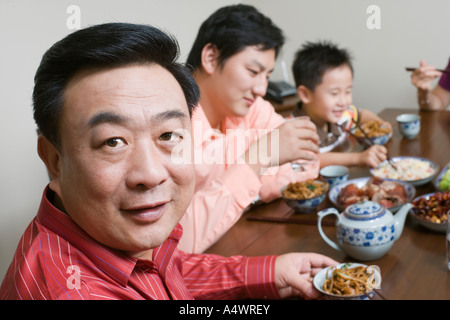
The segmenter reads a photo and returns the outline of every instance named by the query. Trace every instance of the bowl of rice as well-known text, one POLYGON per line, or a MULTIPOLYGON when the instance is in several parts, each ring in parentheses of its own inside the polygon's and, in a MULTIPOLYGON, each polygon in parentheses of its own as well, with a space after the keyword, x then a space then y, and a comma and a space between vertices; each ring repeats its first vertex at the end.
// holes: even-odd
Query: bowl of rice
POLYGON ((382 162, 378 167, 370 170, 371 174, 378 177, 383 178, 399 180, 408 182, 415 186, 421 186, 433 180, 439 170, 439 165, 431 160, 419 157, 393 157, 392 160, 397 169, 395 169, 386 161, 382 162))

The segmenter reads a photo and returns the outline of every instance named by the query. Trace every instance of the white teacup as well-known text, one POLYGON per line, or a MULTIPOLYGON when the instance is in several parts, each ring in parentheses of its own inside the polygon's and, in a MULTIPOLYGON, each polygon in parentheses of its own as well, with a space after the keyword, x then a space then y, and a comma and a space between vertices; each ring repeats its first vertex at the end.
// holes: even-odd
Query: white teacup
POLYGON ((417 136, 420 131, 420 116, 416 114, 402 114, 396 117, 398 125, 400 131, 403 136, 408 139, 413 139, 417 136))
POLYGON ((349 175, 349 170, 347 167, 339 165, 332 165, 324 167, 319 171, 321 179, 329 183, 329 189, 340 183, 348 181, 349 175))

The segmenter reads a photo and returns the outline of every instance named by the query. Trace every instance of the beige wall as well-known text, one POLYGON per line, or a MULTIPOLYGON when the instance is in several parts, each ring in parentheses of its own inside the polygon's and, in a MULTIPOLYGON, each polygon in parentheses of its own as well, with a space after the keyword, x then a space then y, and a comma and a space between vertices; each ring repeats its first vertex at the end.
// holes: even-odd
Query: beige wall
MULTIPOLYGON (((69 15, 66 11, 69 5, 76 4, 80 9, 81 27, 104 22, 119 21, 153 24, 174 34, 179 41, 184 60, 201 22, 217 8, 228 4, 240 2, 252 4, 271 17, 286 33, 287 41, 280 58, 286 62, 290 71, 293 55, 303 42, 308 40, 329 39, 350 49, 355 57, 354 66, 356 71, 354 97, 355 104, 363 108, 370 108, 377 112, 386 107, 416 107, 415 94, 403 66, 416 66, 421 58, 425 58, 431 63, 444 67, 450 55, 449 33, 450 29, 450 0, 370 0, 250 0, 244 1, 210 0, 138 0, 116 1, 96 0, 92 1, 40 0, 0 0, 0 138, 0 280, 4 276, 22 232, 36 212, 43 189, 48 181, 45 169, 36 153, 35 125, 32 116, 31 97, 34 73, 45 50, 52 44, 70 32, 66 24, 69 15), (381 30, 369 30, 366 26, 367 15, 366 10, 370 4, 377 4, 381 10, 381 30)), ((282 79, 280 64, 272 79, 282 79)))

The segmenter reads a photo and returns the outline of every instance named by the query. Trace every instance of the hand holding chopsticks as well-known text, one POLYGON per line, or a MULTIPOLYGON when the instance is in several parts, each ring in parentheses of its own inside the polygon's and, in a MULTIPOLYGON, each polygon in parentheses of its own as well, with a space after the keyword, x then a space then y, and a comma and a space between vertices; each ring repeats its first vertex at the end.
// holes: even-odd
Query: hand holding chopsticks
MULTIPOLYGON (((364 137, 361 137, 352 132, 350 129, 345 129, 341 126, 342 129, 346 132, 351 135, 360 143, 366 147, 370 148, 370 147, 374 145, 373 141, 361 127, 359 123, 355 123, 355 125, 362 133, 364 137)), ((394 170, 398 170, 388 153, 387 155, 387 159, 389 164, 390 164, 394 170)))

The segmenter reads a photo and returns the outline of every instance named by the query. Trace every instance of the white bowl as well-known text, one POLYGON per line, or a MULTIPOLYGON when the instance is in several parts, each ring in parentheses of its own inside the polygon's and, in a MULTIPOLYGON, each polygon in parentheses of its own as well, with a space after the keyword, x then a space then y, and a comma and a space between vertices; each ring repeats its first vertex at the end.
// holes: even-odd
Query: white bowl
MULTIPOLYGON (((316 289, 323 295, 325 299, 336 300, 364 300, 368 299, 373 295, 373 291, 370 293, 365 293, 357 295, 339 295, 326 292, 323 288, 323 284, 327 278, 327 271, 330 270, 328 273, 328 278, 330 278, 332 273, 331 270, 334 268, 342 268, 346 266, 352 268, 360 266, 367 267, 367 265, 358 263, 341 263, 336 266, 332 267, 328 267, 322 270, 317 274, 315 276, 313 280, 313 284, 316 289)), ((378 268, 374 265, 373 269, 375 272, 375 276, 376 288, 380 287, 381 281, 381 275, 378 268)))
MULTIPOLYGON (((376 175, 376 169, 370 169, 370 173, 375 176, 382 178, 394 179, 404 181, 410 183, 415 186, 420 186, 425 184, 433 180, 434 176, 435 177, 439 170, 439 165, 436 163, 428 159, 420 157, 405 156, 401 156, 399 157, 392 157, 392 162, 393 160, 394 164, 399 161, 405 159, 413 159, 422 161, 427 162, 432 169, 433 171, 428 177, 421 179, 413 180, 409 180, 399 179, 394 176, 376 175)), ((380 164, 378 168, 385 166, 389 166, 388 161, 385 161, 380 164)))
MULTIPOLYGON (((340 184, 330 189, 328 195, 329 199, 337 209, 342 210, 346 208, 339 204, 337 200, 340 193, 342 189, 348 185, 353 183, 359 188, 365 186, 369 181, 372 177, 365 177, 361 178, 356 178, 340 184)), ((405 203, 410 202, 414 197, 416 193, 416 188, 411 184, 407 182, 398 180, 390 179, 384 179, 382 180, 393 181, 399 183, 403 186, 405 190, 407 195, 407 199, 405 203)), ((395 206, 387 209, 393 213, 397 212, 403 205, 402 203, 401 205, 395 206)))

